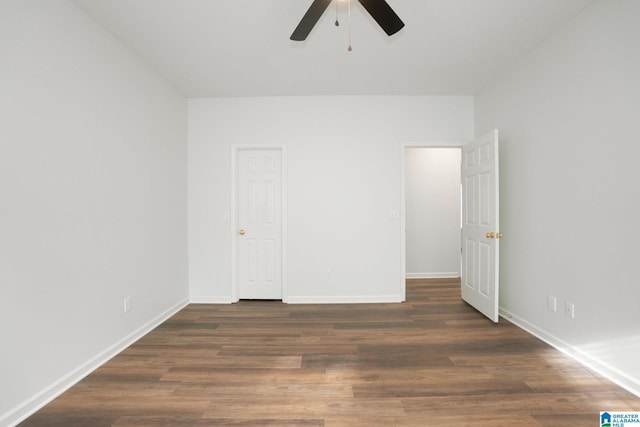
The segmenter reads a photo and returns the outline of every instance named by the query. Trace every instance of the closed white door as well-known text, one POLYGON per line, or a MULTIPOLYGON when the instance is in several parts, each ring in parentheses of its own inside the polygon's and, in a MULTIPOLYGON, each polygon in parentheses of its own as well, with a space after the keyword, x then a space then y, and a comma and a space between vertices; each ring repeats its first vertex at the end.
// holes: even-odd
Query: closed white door
POLYGON ((498 131, 495 130, 462 148, 462 265, 461 290, 463 299, 494 322, 499 321, 499 239, 503 236, 499 231, 498 131))
POLYGON ((282 299, 282 156, 280 150, 238 150, 237 169, 237 203, 238 224, 237 239, 238 295, 240 299, 282 299))

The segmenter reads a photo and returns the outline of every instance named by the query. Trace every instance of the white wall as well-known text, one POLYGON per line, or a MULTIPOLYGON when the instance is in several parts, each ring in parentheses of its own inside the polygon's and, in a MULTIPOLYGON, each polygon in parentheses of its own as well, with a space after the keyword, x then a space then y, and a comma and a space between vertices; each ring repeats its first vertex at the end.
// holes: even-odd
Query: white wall
POLYGON ((190 285, 192 301, 231 302, 231 229, 226 216, 231 209, 231 143, 286 143, 288 170, 287 206, 288 292, 290 302, 369 301, 391 301, 401 299, 403 290, 400 221, 391 219, 391 211, 401 209, 401 141, 432 140, 463 141, 473 139, 473 100, 469 97, 275 97, 271 98, 200 99, 189 101, 189 233, 190 285), (331 270, 332 279, 328 279, 327 270, 331 270))
POLYGON ((12 424, 34 410, 92 368, 187 301, 186 168, 187 101, 68 1, 8 0, 0 4, 0 426, 12 424), (132 311, 123 315, 123 297, 132 296, 132 311))
POLYGON ((476 98, 476 130, 480 134, 497 127, 501 133, 501 229, 506 237, 501 242, 501 305, 503 313, 513 315, 516 322, 570 352, 640 395, 640 287, 635 269, 639 255, 640 228, 636 227, 640 197, 638 166, 640 147, 638 124, 640 112, 640 4, 637 0, 601 0, 545 42, 476 98), (554 313, 546 308, 547 293, 558 297, 559 311, 554 313), (571 319, 562 312, 566 300, 575 304, 575 319, 571 319))
POLYGON ((408 147, 405 152, 405 207, 406 229, 406 277, 413 278, 460 277, 460 172, 461 152, 460 148, 408 147))

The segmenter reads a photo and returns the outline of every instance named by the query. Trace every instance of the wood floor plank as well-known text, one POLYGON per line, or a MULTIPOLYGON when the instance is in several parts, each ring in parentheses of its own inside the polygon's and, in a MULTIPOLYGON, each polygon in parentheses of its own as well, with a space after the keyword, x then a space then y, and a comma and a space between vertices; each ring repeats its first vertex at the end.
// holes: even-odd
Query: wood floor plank
POLYGON ((255 383, 246 382, 245 384, 220 386, 187 384, 174 387, 173 396, 190 396, 222 399, 231 396, 235 399, 248 398, 264 398, 287 399, 294 399, 300 396, 312 396, 313 398, 324 399, 337 398, 349 400, 353 398, 353 390, 351 384, 334 384, 323 382, 310 382, 299 384, 264 384, 257 387, 255 383))
MULTIPOLYGON (((350 419, 342 418, 329 418, 325 420, 325 427, 358 427, 381 426, 425 427, 436 426, 475 427, 539 427, 540 423, 530 416, 478 415, 453 415, 447 416, 435 416, 392 418, 383 418, 355 417, 350 419)), ((561 424, 567 426, 575 427, 575 424, 561 424)))
MULTIPOLYGON (((612 396, 601 394, 588 396, 583 393, 560 393, 497 393, 471 398, 463 395, 457 396, 439 396, 411 397, 402 399, 405 410, 409 415, 418 413, 439 416, 447 416, 453 413, 458 414, 463 410, 465 414, 526 415, 563 414, 567 415, 591 413, 596 421, 600 411, 610 403, 612 396)), ((623 404, 617 404, 613 411, 628 407, 623 404)))
POLYGON ((177 418, 145 417, 120 417, 112 427, 212 427, 219 426, 242 427, 266 427, 270 426, 287 427, 323 427, 325 422, 321 419, 291 419, 285 420, 281 419, 251 418, 244 419, 220 418, 194 419, 177 418))
POLYGON ((265 398, 254 398, 241 400, 233 398, 213 399, 209 408, 204 414, 202 418, 216 418, 222 416, 232 418, 241 418, 246 415, 248 410, 265 418, 283 419, 318 418, 349 416, 356 414, 367 414, 372 417, 381 418, 392 417, 397 418, 405 415, 402 403, 399 399, 353 399, 329 398, 323 399, 312 395, 289 399, 265 398))
POLYGON ((164 427, 233 426, 419 426, 444 425, 467 426, 597 426, 599 411, 640 411, 640 399, 603 378, 505 320, 495 325, 461 300, 458 280, 407 280, 407 303, 395 304, 289 305, 271 301, 244 301, 231 305, 191 304, 23 422, 21 426, 164 427))
POLYGON ((322 383, 326 378, 325 369, 261 369, 257 368, 251 369, 242 368, 238 369, 231 368, 217 369, 192 367, 178 368, 171 368, 159 381, 185 384, 190 385, 204 385, 209 384, 213 386, 238 385, 244 385, 249 384, 258 387, 268 384, 280 384, 285 385, 308 384, 322 383))

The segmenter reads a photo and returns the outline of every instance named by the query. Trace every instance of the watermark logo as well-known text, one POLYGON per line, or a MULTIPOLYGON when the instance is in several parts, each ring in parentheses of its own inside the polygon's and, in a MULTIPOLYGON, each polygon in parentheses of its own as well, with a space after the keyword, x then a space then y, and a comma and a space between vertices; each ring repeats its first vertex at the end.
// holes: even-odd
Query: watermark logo
POLYGON ((640 427, 640 412, 622 412, 604 411, 600 413, 600 427, 640 427))
POLYGON ((601 412, 600 415, 600 423, 601 427, 611 427, 611 417, 610 413, 606 412, 601 412))

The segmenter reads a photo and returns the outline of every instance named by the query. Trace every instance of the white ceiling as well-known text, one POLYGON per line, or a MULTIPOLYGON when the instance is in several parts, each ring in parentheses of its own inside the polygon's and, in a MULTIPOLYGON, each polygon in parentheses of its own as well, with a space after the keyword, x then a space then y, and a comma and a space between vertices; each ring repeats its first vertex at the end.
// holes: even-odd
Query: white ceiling
POLYGON ((595 0, 386 0, 407 25, 399 33, 389 38, 356 0, 352 0, 351 28, 353 51, 348 53, 347 2, 338 2, 341 27, 335 27, 336 9, 332 3, 305 42, 292 42, 288 38, 312 2, 308 0, 74 0, 75 3, 178 88, 186 97, 318 95, 472 95, 569 20, 591 4, 595 0))

